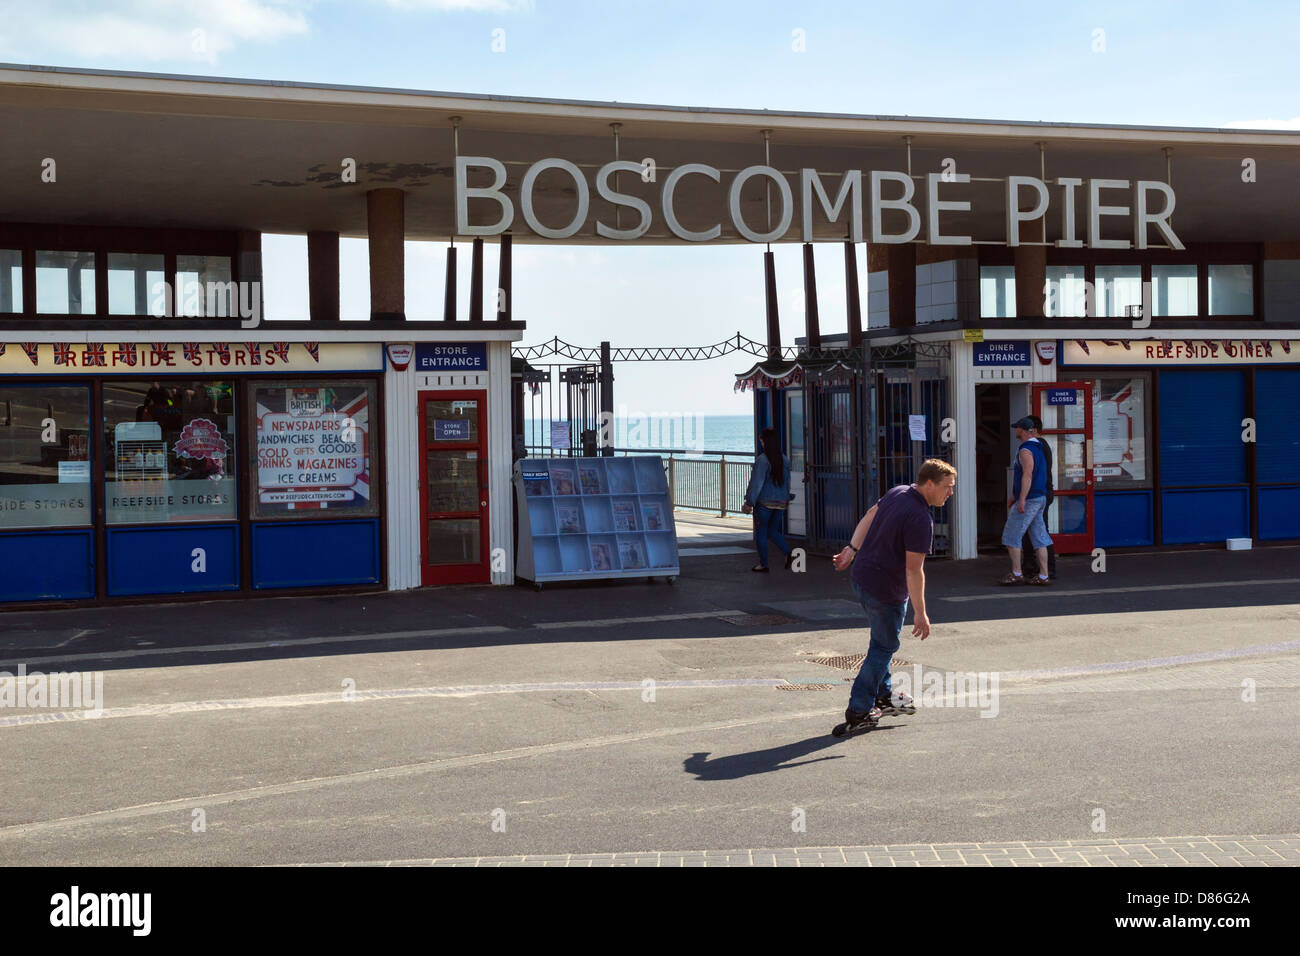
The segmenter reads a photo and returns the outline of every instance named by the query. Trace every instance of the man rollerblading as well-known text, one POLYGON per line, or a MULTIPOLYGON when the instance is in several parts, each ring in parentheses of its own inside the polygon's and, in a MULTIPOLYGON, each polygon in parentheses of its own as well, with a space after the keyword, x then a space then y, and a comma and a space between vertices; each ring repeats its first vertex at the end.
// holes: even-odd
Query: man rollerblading
POLYGON ((933 541, 933 520, 928 509, 944 505, 955 490, 956 470, 950 464, 933 458, 920 467, 915 484, 897 486, 886 493, 860 520, 848 545, 834 558, 834 568, 841 571, 852 567, 851 583, 867 615, 870 637, 868 652, 851 690, 845 722, 832 731, 837 737, 866 725, 874 726, 873 717, 916 713, 911 696, 893 691, 890 675, 891 659, 900 646, 900 636, 909 600, 914 608, 914 636, 924 640, 931 630, 925 603, 923 564, 933 541))

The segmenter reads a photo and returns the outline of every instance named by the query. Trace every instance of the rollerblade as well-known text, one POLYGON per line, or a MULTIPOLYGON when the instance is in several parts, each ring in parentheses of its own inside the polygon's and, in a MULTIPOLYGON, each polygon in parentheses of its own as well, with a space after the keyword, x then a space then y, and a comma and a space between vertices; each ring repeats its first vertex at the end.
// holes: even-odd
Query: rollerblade
POLYGON ((876 708, 885 716, 912 715, 916 714, 916 708, 912 697, 902 692, 893 692, 890 698, 878 698, 876 702, 876 708))
POLYGON ((850 708, 845 710, 845 722, 837 725, 832 731, 832 735, 838 738, 873 729, 877 726, 882 712, 877 706, 866 712, 857 711, 850 708))

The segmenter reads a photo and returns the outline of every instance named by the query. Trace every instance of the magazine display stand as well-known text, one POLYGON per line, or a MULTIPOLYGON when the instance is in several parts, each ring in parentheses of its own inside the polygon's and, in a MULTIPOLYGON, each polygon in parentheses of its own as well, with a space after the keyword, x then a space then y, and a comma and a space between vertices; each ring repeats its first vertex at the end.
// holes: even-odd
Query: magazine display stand
POLYGON ((674 521, 662 459, 658 456, 631 456, 627 457, 520 459, 513 469, 519 516, 519 550, 515 574, 540 586, 547 581, 666 577, 670 584, 680 572, 674 521))

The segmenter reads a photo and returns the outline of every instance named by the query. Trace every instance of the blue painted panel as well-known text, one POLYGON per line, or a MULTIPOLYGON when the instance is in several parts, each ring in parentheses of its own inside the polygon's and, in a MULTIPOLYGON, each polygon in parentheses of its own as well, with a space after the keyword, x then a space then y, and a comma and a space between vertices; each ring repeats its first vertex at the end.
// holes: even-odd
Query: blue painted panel
POLYGON ((109 529, 107 533, 108 593, 114 595, 181 593, 233 590, 239 589, 239 541, 237 524, 224 525, 180 525, 149 528, 109 529), (195 549, 203 549, 203 571, 195 570, 195 549))
POLYGON ((1258 491, 1259 516, 1258 520, 1259 538, 1263 540, 1276 540, 1300 538, 1300 485, 1278 487, 1261 487, 1258 491))
POLYGON ((1162 543, 1167 544, 1222 542, 1229 537, 1249 537, 1249 498, 1248 487, 1200 490, 1166 490, 1162 492, 1162 543))
POLYGON ((92 531, 79 531, 57 531, 23 532, 0 535, 0 565, 5 571, 0 576, 0 601, 24 601, 94 597, 94 552, 92 531))
POLYGON ((1163 487, 1246 483, 1246 446, 1241 437, 1246 404, 1245 373, 1239 370, 1217 371, 1162 372, 1160 379, 1160 454, 1161 480, 1163 487))
POLYGON ((1142 546, 1154 544, 1153 523, 1153 493, 1149 491, 1133 491, 1129 492, 1095 493, 1094 501, 1095 544, 1099 547, 1142 546))
POLYGON ((1300 475, 1300 429, 1296 429, 1295 416, 1296 408, 1300 401, 1300 370, 1287 369, 1283 370, 1260 370, 1256 372, 1257 466, 1258 480, 1261 484, 1295 482, 1300 475))
POLYGON ((271 522, 255 524, 252 529, 252 554, 253 586, 259 589, 376 583, 380 582, 379 524, 377 519, 350 521, 271 522))

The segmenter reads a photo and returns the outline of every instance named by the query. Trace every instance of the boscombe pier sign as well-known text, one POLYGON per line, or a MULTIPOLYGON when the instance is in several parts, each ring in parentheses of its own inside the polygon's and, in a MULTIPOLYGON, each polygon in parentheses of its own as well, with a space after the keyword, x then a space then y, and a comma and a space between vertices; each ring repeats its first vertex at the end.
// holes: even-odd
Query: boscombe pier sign
MULTIPOLYGON (((1147 249, 1150 227, 1154 227, 1169 249, 1185 249, 1169 223, 1176 204, 1173 188, 1161 181, 1104 179, 1058 178, 1054 183, 1062 189, 1062 237, 1053 244, 1060 248, 1147 249), (1121 216, 1131 220, 1134 239, 1101 238, 1101 219, 1121 216), (1076 190, 1087 190, 1086 228, 1081 238, 1076 220, 1076 190), (1131 204, 1113 204, 1125 192, 1131 204)), ((519 186, 519 210, 531 231, 542 238, 562 240, 576 235, 586 223, 590 206, 590 187, 578 165, 561 158, 544 158, 530 165, 519 186), (539 175, 554 168, 573 178, 576 203, 570 223, 559 228, 547 227, 536 217, 532 194, 539 175)), ((768 165, 752 165, 737 172, 727 186, 727 211, 737 234, 758 244, 782 240, 790 229, 795 210, 791 185, 785 174, 768 165), (755 177, 769 179, 779 214, 771 231, 757 231, 744 221, 740 206, 741 189, 755 177)), ((510 230, 516 215, 514 203, 502 190, 508 178, 503 163, 491 157, 457 157, 455 165, 455 209, 457 234, 468 236, 492 236, 510 230), (469 200, 487 200, 499 206, 500 218, 488 225, 470 225, 469 200), (488 169, 494 175, 491 186, 468 186, 470 168, 488 169)), ((898 244, 916 241, 921 232, 922 218, 913 177, 904 172, 870 170, 868 200, 872 243, 898 244), (882 223, 884 210, 896 210, 906 217, 909 227, 901 232, 885 233, 882 223)), ((853 242, 863 242, 863 170, 855 169, 839 173, 839 187, 832 201, 817 169, 801 168, 799 176, 802 241, 813 242, 813 202, 818 202, 830 223, 849 217, 848 232, 853 242)), ((636 241, 650 229, 656 213, 644 199, 616 191, 609 179, 617 172, 635 173, 648 182, 646 163, 616 160, 600 167, 594 178, 596 193, 607 202, 636 211, 640 222, 629 228, 617 228, 599 220, 594 224, 597 235, 610 240, 636 241)), ((971 202, 960 198, 960 185, 971 183, 971 175, 950 171, 927 174, 926 242, 933 246, 971 246, 973 237, 942 232, 940 218, 944 212, 971 211, 971 202), (953 195, 940 199, 941 189, 953 195)), ((1008 176, 1005 194, 1006 246, 1021 245, 1020 226, 1046 214, 1051 196, 1046 181, 1031 176, 1008 176), (1029 209, 1021 209, 1022 195, 1030 200, 1029 209)), ((704 176, 721 185, 722 171, 705 163, 689 163, 672 168, 660 185, 659 211, 669 231, 683 241, 706 242, 720 237, 721 223, 699 230, 684 229, 677 216, 673 200, 678 185, 686 176, 704 176)))

